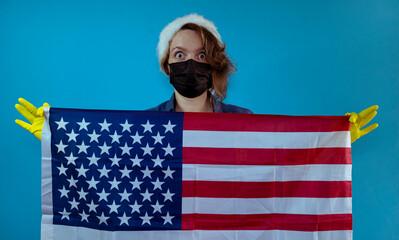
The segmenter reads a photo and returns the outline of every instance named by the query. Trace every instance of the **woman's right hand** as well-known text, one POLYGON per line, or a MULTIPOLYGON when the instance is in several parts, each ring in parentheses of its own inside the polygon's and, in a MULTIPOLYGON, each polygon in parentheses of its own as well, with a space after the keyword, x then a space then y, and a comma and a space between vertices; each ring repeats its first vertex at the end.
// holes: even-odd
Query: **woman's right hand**
POLYGON ((43 107, 50 107, 49 103, 44 103, 43 106, 38 109, 30 103, 24 99, 23 98, 19 98, 18 100, 20 104, 16 104, 15 107, 30 123, 30 124, 18 119, 15 120, 16 123, 25 129, 29 131, 41 141, 41 137, 44 120, 44 114, 43 107))

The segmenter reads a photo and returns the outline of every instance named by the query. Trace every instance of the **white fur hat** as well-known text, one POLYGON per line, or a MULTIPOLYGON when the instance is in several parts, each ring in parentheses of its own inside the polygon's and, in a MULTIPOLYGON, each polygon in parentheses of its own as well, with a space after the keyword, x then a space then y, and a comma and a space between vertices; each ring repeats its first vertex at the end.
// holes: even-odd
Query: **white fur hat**
POLYGON ((217 39, 222 46, 222 42, 221 37, 216 28, 214 24, 210 21, 199 15, 195 13, 178 18, 171 22, 161 31, 157 48, 158 59, 160 63, 162 57, 167 50, 169 42, 174 36, 177 31, 179 31, 182 26, 187 23, 192 23, 196 24, 205 28, 213 34, 217 39))

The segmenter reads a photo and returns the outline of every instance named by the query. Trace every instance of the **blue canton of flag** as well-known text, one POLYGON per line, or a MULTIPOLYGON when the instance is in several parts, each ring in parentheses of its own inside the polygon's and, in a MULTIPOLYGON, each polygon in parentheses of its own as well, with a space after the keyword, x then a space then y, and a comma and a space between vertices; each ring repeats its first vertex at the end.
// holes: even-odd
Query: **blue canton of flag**
POLYGON ((79 226, 110 231, 119 230, 166 230, 181 229, 182 181, 182 136, 183 114, 155 114, 139 112, 108 111, 105 118, 101 111, 89 111, 81 112, 72 110, 51 108, 49 122, 51 131, 58 134, 51 134, 51 161, 53 201, 53 224, 79 226))

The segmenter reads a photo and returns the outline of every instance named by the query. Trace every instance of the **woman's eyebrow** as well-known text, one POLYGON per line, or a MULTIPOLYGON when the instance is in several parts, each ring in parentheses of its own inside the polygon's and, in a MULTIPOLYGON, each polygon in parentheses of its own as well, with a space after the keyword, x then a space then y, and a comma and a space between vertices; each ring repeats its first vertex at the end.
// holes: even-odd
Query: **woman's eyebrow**
POLYGON ((172 51, 176 49, 183 50, 183 51, 187 51, 188 50, 184 48, 179 46, 177 46, 173 48, 172 51))
MULTIPOLYGON (((183 47, 177 46, 171 49, 171 51, 172 51, 176 49, 180 50, 187 51, 187 49, 183 47)), ((203 47, 201 47, 195 50, 196 51, 203 51, 206 49, 203 47)))

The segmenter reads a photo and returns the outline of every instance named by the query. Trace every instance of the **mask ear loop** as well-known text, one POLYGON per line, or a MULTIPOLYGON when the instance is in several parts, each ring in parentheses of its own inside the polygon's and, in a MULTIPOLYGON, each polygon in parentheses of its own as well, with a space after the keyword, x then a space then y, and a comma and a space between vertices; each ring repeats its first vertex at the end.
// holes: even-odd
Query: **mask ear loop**
POLYGON ((208 90, 211 94, 211 95, 215 96, 216 92, 215 89, 211 88, 208 89, 208 90))
POLYGON ((216 98, 214 94, 217 92, 212 88, 208 88, 208 92, 207 92, 209 104, 210 104, 212 111, 213 113, 214 111, 214 106, 213 102, 217 99, 216 98))

